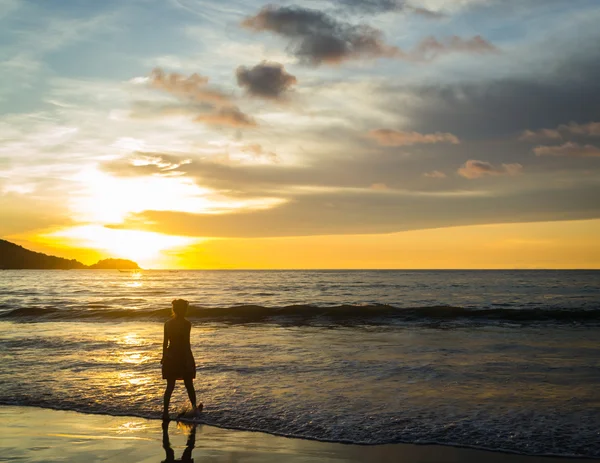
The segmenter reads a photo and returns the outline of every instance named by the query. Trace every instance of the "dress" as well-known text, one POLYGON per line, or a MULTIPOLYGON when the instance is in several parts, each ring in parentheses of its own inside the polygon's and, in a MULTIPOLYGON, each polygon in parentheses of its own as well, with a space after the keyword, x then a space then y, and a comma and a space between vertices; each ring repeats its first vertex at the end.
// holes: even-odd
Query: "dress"
POLYGON ((165 323, 164 330, 165 341, 169 342, 163 358, 162 371, 162 378, 169 380, 179 380, 192 379, 196 377, 196 367, 190 344, 190 338, 191 324, 187 319, 174 317, 165 323))

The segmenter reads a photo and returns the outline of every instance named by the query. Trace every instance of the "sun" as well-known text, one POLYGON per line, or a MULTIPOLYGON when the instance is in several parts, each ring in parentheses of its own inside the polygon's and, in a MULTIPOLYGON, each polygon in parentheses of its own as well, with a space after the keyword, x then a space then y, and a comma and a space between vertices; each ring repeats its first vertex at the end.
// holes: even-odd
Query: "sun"
POLYGON ((167 250, 188 246, 198 242, 202 239, 168 235, 159 233, 133 230, 114 229, 96 225, 84 225, 56 231, 45 235, 49 240, 68 241, 68 245, 86 247, 106 252, 110 257, 128 259, 135 261, 143 268, 151 268, 159 266, 162 260, 161 253, 167 250))

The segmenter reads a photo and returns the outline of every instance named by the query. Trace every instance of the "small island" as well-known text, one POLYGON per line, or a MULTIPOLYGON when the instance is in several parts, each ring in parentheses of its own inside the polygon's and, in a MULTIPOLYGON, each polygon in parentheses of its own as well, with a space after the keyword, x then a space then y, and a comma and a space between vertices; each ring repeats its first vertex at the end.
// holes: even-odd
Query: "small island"
POLYGON ((101 260, 95 264, 88 266, 74 259, 67 259, 36 252, 28 250, 18 245, 5 240, 0 239, 0 269, 12 270, 21 269, 55 269, 59 270, 82 269, 107 269, 140 270, 138 264, 130 260, 122 259, 112 259, 112 258, 101 260))

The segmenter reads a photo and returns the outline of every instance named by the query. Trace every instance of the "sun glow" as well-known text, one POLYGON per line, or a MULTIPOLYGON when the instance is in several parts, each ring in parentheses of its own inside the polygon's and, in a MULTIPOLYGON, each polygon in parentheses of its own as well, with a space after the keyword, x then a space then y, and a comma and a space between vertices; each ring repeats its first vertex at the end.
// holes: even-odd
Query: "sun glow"
POLYGON ((62 241, 66 239, 72 244, 79 246, 88 247, 105 251, 112 257, 130 259, 136 262, 142 267, 146 268, 156 266, 160 261, 160 255, 162 251, 190 245, 201 241, 200 239, 177 236, 166 235, 158 233, 129 230, 112 229, 95 225, 86 225, 57 231, 46 235, 49 239, 62 241))
MULTIPOLYGON (((128 215, 148 211, 172 211, 194 213, 216 214, 240 210, 254 210, 267 209, 286 202, 285 199, 272 197, 240 199, 231 197, 208 188, 199 187, 193 179, 168 172, 160 175, 137 177, 115 177, 94 168, 87 168, 71 179, 84 185, 83 190, 72 193, 70 206, 74 219, 81 222, 101 224, 110 224, 121 223, 128 215)), ((138 161, 146 164, 150 161, 147 157, 138 161)))
POLYGON ((212 194, 211 190, 198 187, 192 180, 176 176, 115 177, 92 168, 83 171, 73 179, 86 185, 83 191, 72 199, 71 208, 79 220, 86 221, 108 223, 114 223, 121 222, 128 214, 148 210, 171 210, 185 212, 210 212, 214 207, 214 201, 206 197, 212 194))

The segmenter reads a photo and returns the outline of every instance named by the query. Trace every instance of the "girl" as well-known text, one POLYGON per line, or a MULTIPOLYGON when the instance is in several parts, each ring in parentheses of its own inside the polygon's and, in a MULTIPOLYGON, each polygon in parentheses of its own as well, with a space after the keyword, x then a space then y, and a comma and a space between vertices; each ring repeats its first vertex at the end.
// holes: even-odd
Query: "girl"
POLYGON ((162 368, 162 378, 168 380, 164 396, 163 420, 169 420, 168 409, 172 393, 174 389, 176 380, 183 380, 195 415, 202 411, 203 403, 197 406, 193 380, 196 375, 196 367, 190 344, 191 323, 185 317, 189 305, 188 301, 181 299, 172 300, 173 316, 164 325, 163 355, 161 360, 162 368))

